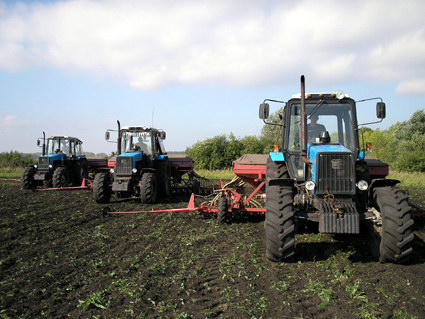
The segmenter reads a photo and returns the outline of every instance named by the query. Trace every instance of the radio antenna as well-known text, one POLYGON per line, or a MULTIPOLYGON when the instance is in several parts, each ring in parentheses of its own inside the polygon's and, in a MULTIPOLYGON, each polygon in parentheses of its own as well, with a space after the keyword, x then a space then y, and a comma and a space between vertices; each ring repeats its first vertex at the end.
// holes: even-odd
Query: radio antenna
POLYGON ((154 116, 155 106, 153 106, 152 111, 152 123, 151 127, 154 127, 154 116))

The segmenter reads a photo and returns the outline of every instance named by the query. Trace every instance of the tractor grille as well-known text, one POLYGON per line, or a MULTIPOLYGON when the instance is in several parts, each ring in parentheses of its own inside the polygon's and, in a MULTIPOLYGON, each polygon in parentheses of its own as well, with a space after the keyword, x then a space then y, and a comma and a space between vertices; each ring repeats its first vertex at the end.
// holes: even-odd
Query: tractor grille
POLYGON ((49 158, 45 157, 39 157, 38 164, 38 169, 41 170, 49 170, 49 158))
POLYGON ((319 153, 317 161, 317 194, 326 194, 355 195, 355 178, 354 155, 351 153, 319 153))
POLYGON ((130 157, 118 157, 116 161, 116 174, 119 175, 126 175, 124 176, 132 175, 132 158, 130 157))

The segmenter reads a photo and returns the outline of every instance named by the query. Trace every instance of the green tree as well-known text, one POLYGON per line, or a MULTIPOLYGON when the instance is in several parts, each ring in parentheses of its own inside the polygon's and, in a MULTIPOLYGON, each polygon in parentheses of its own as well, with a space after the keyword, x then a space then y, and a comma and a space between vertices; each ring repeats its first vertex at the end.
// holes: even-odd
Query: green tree
POLYGON ((225 156, 227 144, 229 143, 225 135, 219 135, 196 143, 192 146, 186 149, 185 153, 189 156, 194 160, 197 167, 201 169, 207 169, 212 170, 226 168, 226 158, 225 156))
POLYGON ((16 151, 9 151, 11 152, 6 152, 0 153, 0 167, 3 168, 16 168, 25 167, 30 164, 34 164, 35 160, 31 158, 31 156, 27 154, 20 153, 16 151))
POLYGON ((241 152, 241 155, 246 154, 260 154, 264 152, 264 146, 260 138, 256 136, 246 136, 240 140, 243 146, 243 148, 241 152))
MULTIPOLYGON (((283 135, 283 129, 281 125, 276 125, 264 124, 260 137, 263 148, 263 153, 268 153, 273 149, 273 145, 277 144, 282 147, 283 135)), ((271 115, 269 117, 266 121, 268 123, 278 124, 282 124, 283 108, 280 108, 275 112, 271 115)))

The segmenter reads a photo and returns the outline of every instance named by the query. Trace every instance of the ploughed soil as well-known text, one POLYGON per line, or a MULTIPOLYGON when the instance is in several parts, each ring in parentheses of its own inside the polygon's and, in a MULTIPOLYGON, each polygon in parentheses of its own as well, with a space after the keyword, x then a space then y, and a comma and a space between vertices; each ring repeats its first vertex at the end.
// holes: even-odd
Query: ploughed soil
MULTIPOLYGON (((240 216, 232 224, 219 225, 213 217, 200 215, 196 212, 108 216, 102 216, 102 210, 107 206, 115 211, 185 207, 188 197, 174 196, 155 205, 142 205, 135 199, 113 199, 109 205, 96 204, 89 191, 21 191, 19 183, 0 180, 0 318, 425 318, 425 233, 423 221, 415 224, 414 255, 407 265, 381 264, 372 259, 364 236, 333 236, 305 230, 297 235, 296 260, 290 263, 272 263, 265 258, 263 216, 240 216)), ((425 207, 424 188, 408 188, 412 201, 419 207, 425 207)))

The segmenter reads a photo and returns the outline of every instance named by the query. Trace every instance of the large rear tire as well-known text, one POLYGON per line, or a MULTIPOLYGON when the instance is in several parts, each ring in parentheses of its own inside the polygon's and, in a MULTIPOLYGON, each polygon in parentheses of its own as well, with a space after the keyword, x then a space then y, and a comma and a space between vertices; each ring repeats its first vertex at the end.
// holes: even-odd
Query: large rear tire
POLYGON ((168 159, 163 159, 158 165, 158 187, 159 195, 166 198, 170 196, 171 192, 171 170, 170 165, 168 159))
POLYGON ((111 198, 112 190, 111 181, 109 173, 105 172, 101 172, 96 174, 94 179, 93 186, 93 194, 94 198, 97 203, 109 203, 111 198))
POLYGON ((293 190, 291 186, 269 185, 270 178, 290 178, 286 166, 284 162, 274 162, 268 159, 267 164, 267 175, 266 200, 265 228, 266 236, 266 254, 267 258, 273 261, 282 261, 292 259, 295 253, 295 231, 293 205, 293 190))
POLYGON ((142 178, 139 185, 140 185, 140 191, 141 203, 147 203, 151 204, 156 202, 157 198, 158 187, 157 183, 156 174, 152 172, 147 172, 142 175, 142 178))
POLYGON ((54 188, 58 188, 67 187, 69 184, 69 173, 66 167, 63 167, 61 166, 56 168, 53 174, 53 186, 54 188))
POLYGON ((389 262, 396 263, 403 263, 408 261, 413 250, 412 246, 412 242, 414 238, 413 229, 414 222, 410 214, 411 208, 408 203, 408 197, 404 191, 396 187, 378 187, 373 190, 373 197, 375 208, 379 211, 382 222, 382 225, 374 225, 373 229, 371 245, 372 253, 380 262, 385 263, 389 262))
POLYGON ((36 183, 34 179, 34 177, 36 170, 33 166, 27 166, 24 171, 22 177, 21 181, 23 190, 24 189, 33 189, 36 187, 36 183))

